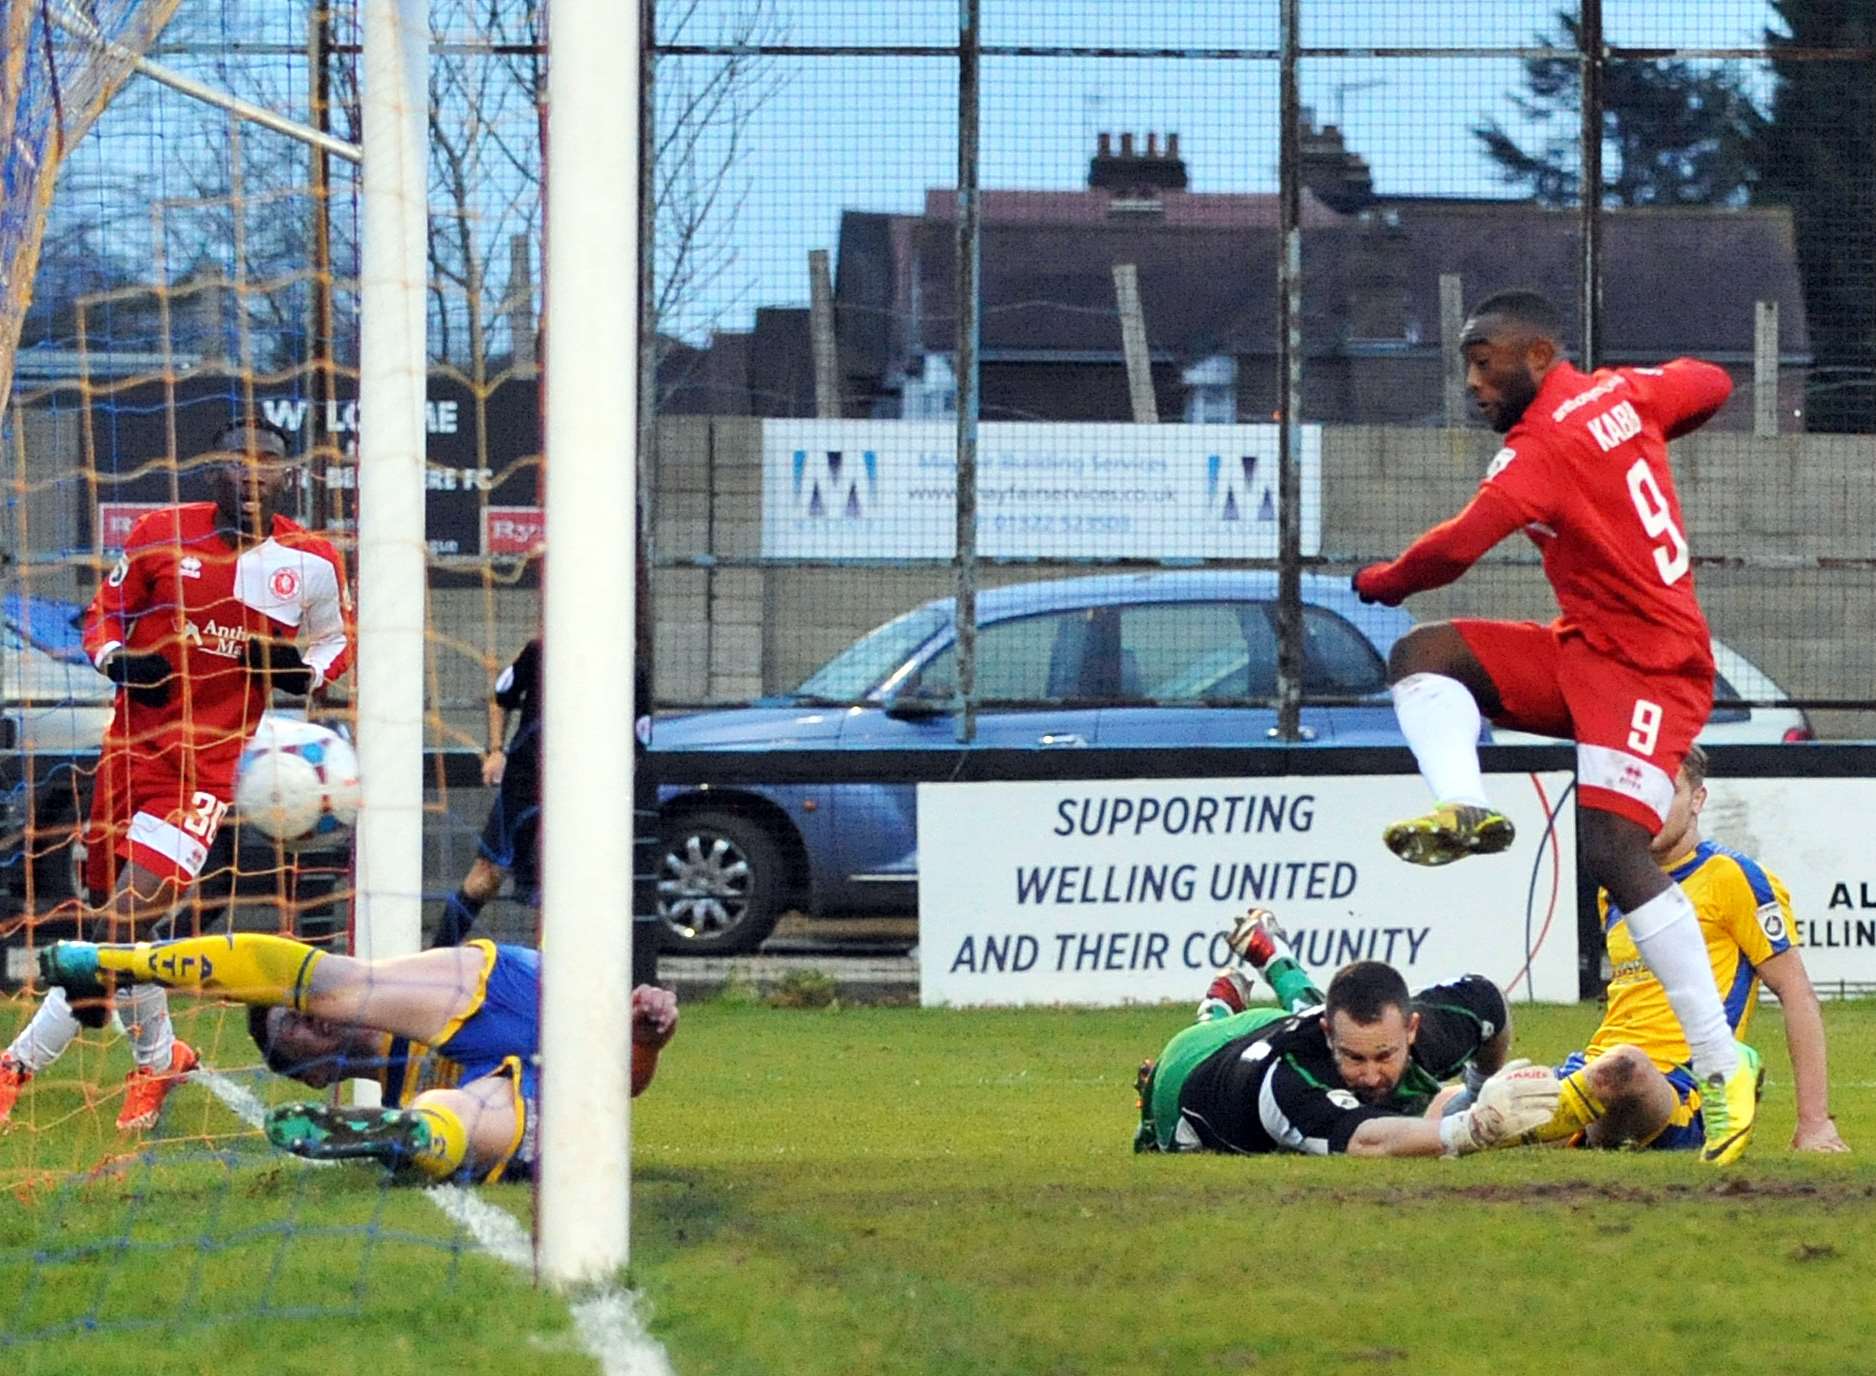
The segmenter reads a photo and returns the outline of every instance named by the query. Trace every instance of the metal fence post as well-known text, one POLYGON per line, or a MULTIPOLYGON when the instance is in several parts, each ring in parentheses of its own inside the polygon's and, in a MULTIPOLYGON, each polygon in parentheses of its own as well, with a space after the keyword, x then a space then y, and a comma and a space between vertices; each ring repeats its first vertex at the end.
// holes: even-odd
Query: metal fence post
POLYGON ((1596 367, 1602 348, 1602 294, 1601 211, 1603 176, 1602 146, 1603 132, 1603 83, 1605 52, 1603 37, 1602 0, 1580 0, 1579 46, 1581 69, 1581 173, 1579 191, 1582 242, 1580 248, 1581 356, 1577 363, 1586 372, 1596 367))
POLYGON ((1278 272, 1280 429, 1278 458, 1279 556, 1278 582, 1277 737, 1287 742, 1300 736, 1302 681, 1302 622, 1300 568, 1301 528, 1300 500, 1302 331, 1301 288, 1301 107, 1299 85, 1300 45, 1298 0, 1284 0, 1281 12, 1279 206, 1280 248, 1278 272))
POLYGON ((979 164, 980 118, 981 0, 960 0, 958 59, 958 182, 956 244, 957 353, 955 606, 959 708, 956 729, 959 742, 972 741, 975 733, 977 444, 980 403, 979 351, 980 235, 979 164))

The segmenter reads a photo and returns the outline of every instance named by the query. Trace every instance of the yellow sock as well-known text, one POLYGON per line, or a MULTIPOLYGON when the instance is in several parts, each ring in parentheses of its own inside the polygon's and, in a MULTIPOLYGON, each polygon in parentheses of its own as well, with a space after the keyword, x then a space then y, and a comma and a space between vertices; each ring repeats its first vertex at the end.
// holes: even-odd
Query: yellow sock
POLYGON ((429 1147, 414 1157, 411 1163, 413 1167, 429 1178, 440 1181, 450 1180, 461 1167, 467 1155, 467 1130, 460 1117, 448 1107, 420 1102, 411 1110, 427 1119, 430 1129, 429 1147))
POLYGON ((1578 1070, 1563 1079, 1559 1087, 1558 1107, 1548 1122, 1521 1135, 1518 1142, 1525 1145, 1549 1143, 1568 1140, 1586 1129, 1606 1112, 1606 1107, 1588 1092, 1586 1070, 1578 1070))
POLYGON ((313 971, 325 953, 301 942, 266 934, 238 933, 233 935, 189 938, 165 942, 99 946, 99 968, 129 975, 132 979, 219 995, 243 1002, 303 1009, 313 971))

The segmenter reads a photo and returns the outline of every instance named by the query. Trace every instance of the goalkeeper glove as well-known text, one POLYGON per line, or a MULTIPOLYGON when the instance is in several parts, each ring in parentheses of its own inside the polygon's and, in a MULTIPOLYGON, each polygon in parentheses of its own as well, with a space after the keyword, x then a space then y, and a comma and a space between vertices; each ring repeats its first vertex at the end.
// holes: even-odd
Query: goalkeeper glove
POLYGON ((144 706, 159 707, 167 703, 170 695, 169 681, 173 671, 167 659, 158 652, 137 652, 121 649, 112 653, 100 668, 110 680, 124 689, 133 700, 144 706))
POLYGON ((1440 1136, 1448 1155, 1463 1155, 1515 1141, 1522 1134, 1548 1122, 1557 1108, 1561 1086, 1553 1071, 1522 1058, 1509 1062, 1483 1083, 1471 1108, 1440 1120, 1440 1136))
POLYGON ((249 641, 246 656, 248 670, 268 676, 269 688, 297 696, 306 696, 312 691, 314 676, 314 669, 304 661, 296 647, 290 643, 257 636, 249 641))

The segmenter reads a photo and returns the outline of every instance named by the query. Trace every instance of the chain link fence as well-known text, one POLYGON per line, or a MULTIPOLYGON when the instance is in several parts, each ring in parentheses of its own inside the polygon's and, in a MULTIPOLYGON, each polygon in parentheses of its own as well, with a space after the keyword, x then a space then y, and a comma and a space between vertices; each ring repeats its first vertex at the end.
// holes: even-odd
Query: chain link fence
MULTIPOLYGON (((1209 701, 1267 702, 1290 735, 1305 704, 1336 701, 1357 684, 1318 663, 1324 615, 1381 642, 1386 631, 1329 587, 1462 505, 1497 445, 1466 401, 1454 358, 1466 304, 1507 286, 1535 287, 1559 304, 1578 366, 1644 364, 1695 354, 1731 371, 1735 398, 1704 432, 1676 446, 1676 468, 1704 602, 1723 654, 1722 716, 1784 701, 1828 737, 1870 734, 1876 661, 1865 638, 1843 633, 1873 614, 1867 474, 1876 422, 1876 32, 1816 4, 1455 3, 1413 8, 1345 4, 1035 5, 934 5, 726 4, 660 6, 650 63, 658 81, 719 95, 722 122, 697 139, 654 127, 654 154, 683 150, 690 200, 669 191, 656 204, 657 439, 652 477, 658 698, 667 705, 708 705, 789 692, 870 628, 935 598, 985 599, 1003 585, 1164 568, 1322 573, 1325 582, 1270 582, 1273 674, 1211 684, 1209 701), (697 218, 699 158, 723 218, 697 218)), ((1048 646, 962 633, 951 707, 1055 700, 1048 646)), ((1554 608, 1533 554, 1508 542, 1457 585, 1413 604, 1414 614, 1549 618, 1554 608)), ((1163 617, 1116 653, 1166 662, 1142 681, 1125 664, 1096 692, 1162 702, 1203 678, 1203 629, 1163 617)), ((1042 589, 998 596, 982 620, 1054 609, 1042 589)), ((1089 603, 1143 597, 1116 584, 1088 594, 1089 603)), ((657 160, 652 180, 670 189, 679 169, 657 160)))
MULTIPOLYGON (((1506 286, 1535 286, 1560 304, 1578 364, 1631 364, 1696 353, 1730 369, 1734 400, 1675 456, 1703 600, 1732 665, 1723 699, 1799 704, 1824 738, 1876 735, 1876 648, 1850 629, 1876 620, 1869 467, 1876 403, 1876 43, 1870 17, 1813 1, 1455 0, 1415 8, 1343 2, 1071 5, 1010 0, 647 0, 643 411, 657 701, 673 709, 785 694, 873 627, 936 598, 1022 611, 1007 585, 1177 569, 1266 575, 1270 669, 1204 678, 1202 630, 1168 618, 1109 648, 1139 665, 1073 691, 1157 701, 1187 690, 1270 707, 1291 734, 1305 705, 1360 695, 1361 676, 1320 665, 1325 613, 1375 644, 1387 631, 1330 589, 1464 502, 1495 447, 1460 388, 1452 337, 1467 303, 1506 286)), ((14 591, 82 599, 109 554, 97 528, 191 422, 190 405, 265 394, 316 465, 303 515, 340 530, 349 518, 357 247, 354 169, 138 79, 67 162, 19 357, 7 539, 14 591)), ((432 742, 448 749, 482 744, 486 685, 536 623, 543 49, 538 8, 437 6, 432 104, 432 742)), ((153 53, 160 61, 345 139, 357 137, 357 41, 351 6, 186 6, 153 53)), ((1415 600, 1414 615, 1549 616, 1552 602, 1531 553, 1510 541, 1453 588, 1415 600)), ((996 673, 967 625, 948 690, 952 707, 1058 698, 1045 645, 996 673)))

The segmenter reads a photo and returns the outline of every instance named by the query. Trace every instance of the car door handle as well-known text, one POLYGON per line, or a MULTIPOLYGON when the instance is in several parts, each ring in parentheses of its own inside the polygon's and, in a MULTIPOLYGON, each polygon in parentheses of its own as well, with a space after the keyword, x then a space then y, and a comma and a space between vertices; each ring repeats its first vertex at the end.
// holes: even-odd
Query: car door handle
MULTIPOLYGON (((1305 724, 1298 727, 1298 734, 1297 738, 1303 741, 1315 741, 1317 733, 1315 729, 1305 724)), ((1275 740, 1279 739, 1279 728, 1273 726, 1267 729, 1266 735, 1268 739, 1275 740)))
POLYGON ((1087 743, 1084 737, 1077 733, 1064 733, 1044 732, 1038 738, 1037 745, 1046 748, 1074 748, 1085 747, 1087 743))

